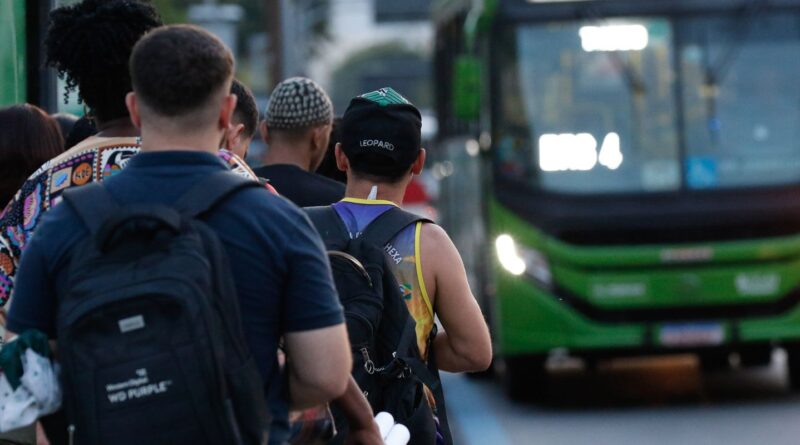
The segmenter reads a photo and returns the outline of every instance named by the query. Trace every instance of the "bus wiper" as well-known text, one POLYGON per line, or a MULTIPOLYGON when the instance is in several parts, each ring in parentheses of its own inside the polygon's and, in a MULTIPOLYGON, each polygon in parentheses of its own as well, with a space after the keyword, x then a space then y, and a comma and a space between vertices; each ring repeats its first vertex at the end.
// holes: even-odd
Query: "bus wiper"
MULTIPOLYGON (((631 93, 632 105, 632 138, 637 146, 642 145, 642 136, 643 132, 642 121, 642 115, 644 114, 645 96, 647 92, 647 87, 643 77, 633 66, 631 62, 622 58, 616 51, 604 52, 611 62, 622 75, 626 86, 631 93)), ((608 24, 608 20, 600 13, 596 6, 592 5, 588 5, 582 10, 587 18, 602 23, 608 24)))
POLYGON ((728 46, 722 53, 722 57, 713 65, 709 62, 708 38, 706 37, 704 92, 706 99, 706 112, 708 119, 708 129, 712 143, 719 143, 721 124, 717 115, 717 98, 719 94, 719 88, 733 63, 738 56, 753 30, 756 20, 764 8, 767 0, 752 0, 743 10, 736 28, 741 30, 730 42, 728 46))
MULTIPOLYGON (((635 97, 640 97, 646 94, 647 90, 645 82, 643 78, 634 68, 630 62, 621 58, 617 52, 610 51, 605 53, 612 63, 621 73, 629 90, 633 93, 635 97)), ((608 23, 608 20, 598 10, 596 5, 587 4, 582 10, 585 18, 602 23, 608 23)))
POLYGON ((642 96, 646 94, 647 90, 643 77, 634 69, 630 62, 623 60, 616 52, 608 52, 607 54, 611 59, 614 64, 621 72, 624 78, 626 84, 632 93, 637 96, 642 96))
POLYGON ((764 8, 767 0, 751 0, 743 10, 739 23, 735 28, 741 30, 722 53, 723 55, 713 67, 710 63, 706 63, 705 76, 706 86, 710 88, 716 88, 724 79, 731 66, 738 56, 744 44, 748 39, 753 30, 756 20, 764 8))

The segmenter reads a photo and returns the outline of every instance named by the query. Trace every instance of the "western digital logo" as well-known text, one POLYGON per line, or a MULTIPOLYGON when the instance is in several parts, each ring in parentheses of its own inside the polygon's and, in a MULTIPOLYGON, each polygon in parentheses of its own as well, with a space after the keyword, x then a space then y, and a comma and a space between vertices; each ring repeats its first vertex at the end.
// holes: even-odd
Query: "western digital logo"
POLYGON ((377 147, 392 151, 394 150, 394 145, 388 142, 383 141, 375 139, 369 139, 367 140, 363 140, 359 143, 361 147, 377 147))
POLYGON ((167 392, 172 384, 172 380, 166 380, 155 382, 151 382, 147 374, 147 369, 141 368, 135 371, 136 376, 124 382, 112 383, 106 385, 107 396, 110 403, 114 404, 147 397, 167 392))

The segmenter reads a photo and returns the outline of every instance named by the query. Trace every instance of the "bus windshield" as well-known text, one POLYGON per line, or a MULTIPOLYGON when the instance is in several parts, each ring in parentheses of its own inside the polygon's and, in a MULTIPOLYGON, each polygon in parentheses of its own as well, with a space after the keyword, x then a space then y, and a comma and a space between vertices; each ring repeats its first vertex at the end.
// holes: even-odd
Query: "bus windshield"
POLYGON ((800 183, 800 83, 793 80, 800 69, 800 14, 759 13, 747 16, 699 16, 675 20, 664 18, 607 18, 589 21, 524 24, 508 29, 500 36, 496 125, 495 169, 498 177, 523 181, 534 187, 561 193, 627 193, 779 185, 800 183))

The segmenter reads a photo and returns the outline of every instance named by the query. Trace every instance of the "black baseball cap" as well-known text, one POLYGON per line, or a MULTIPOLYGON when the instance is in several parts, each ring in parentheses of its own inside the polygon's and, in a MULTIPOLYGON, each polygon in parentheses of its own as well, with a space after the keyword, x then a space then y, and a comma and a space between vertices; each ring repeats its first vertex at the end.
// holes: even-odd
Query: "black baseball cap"
POLYGON ((341 140, 342 148, 353 168, 359 172, 386 177, 397 177, 406 172, 417 158, 421 148, 421 115, 417 108, 401 95, 391 88, 386 87, 353 98, 343 116, 341 127, 341 140))

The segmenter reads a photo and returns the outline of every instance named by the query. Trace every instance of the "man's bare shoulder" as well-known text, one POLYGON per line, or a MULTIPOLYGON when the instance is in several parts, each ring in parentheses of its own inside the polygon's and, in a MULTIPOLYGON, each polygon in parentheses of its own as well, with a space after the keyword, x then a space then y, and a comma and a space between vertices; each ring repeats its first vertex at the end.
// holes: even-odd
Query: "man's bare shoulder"
POLYGON ((439 225, 432 223, 423 223, 420 232, 420 241, 419 248, 420 262, 426 287, 429 295, 434 295, 437 293, 438 283, 440 279, 449 279, 453 269, 453 266, 461 264, 461 259, 456 247, 444 229, 439 225))
POLYGON ((432 250, 443 247, 452 245, 453 244, 449 236, 443 228, 437 224, 433 223, 422 223, 420 236, 422 245, 432 250))

